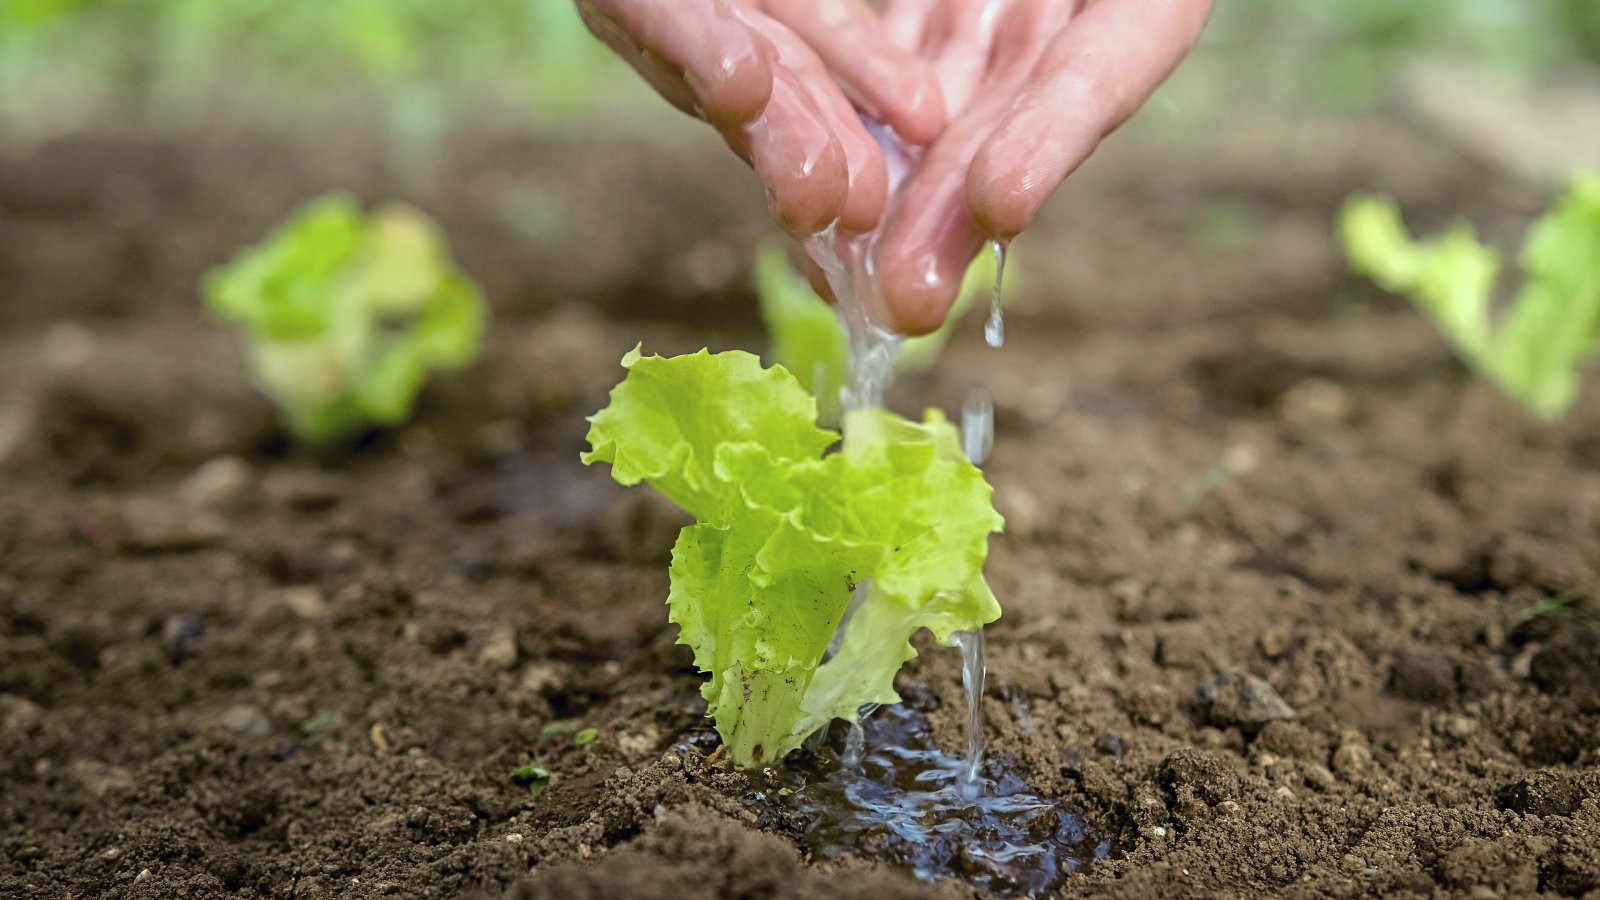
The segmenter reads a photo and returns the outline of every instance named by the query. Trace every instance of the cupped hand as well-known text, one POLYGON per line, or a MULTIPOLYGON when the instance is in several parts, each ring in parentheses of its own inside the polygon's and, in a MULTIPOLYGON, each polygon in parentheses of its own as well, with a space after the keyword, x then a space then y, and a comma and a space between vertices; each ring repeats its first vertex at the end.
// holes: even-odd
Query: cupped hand
POLYGON ((803 237, 836 222, 843 233, 879 230, 873 263, 885 306, 876 313, 899 332, 921 334, 940 326, 955 298, 966 266, 987 239, 1008 240, 1025 229, 1046 198, 1153 91, 1194 43, 1212 0, 883 0, 870 6, 862 0, 576 0, 588 26, 676 106, 711 123, 756 172, 766 188, 775 218, 792 234, 803 237), (860 120, 859 112, 887 125, 906 143, 922 146, 908 181, 889 197, 886 157, 860 120))
POLYGON ((841 230, 868 231, 880 222, 888 193, 885 157, 860 120, 858 110, 890 125, 907 141, 924 144, 942 133, 945 123, 943 102, 933 68, 907 47, 892 42, 877 14, 860 0, 576 0, 586 25, 676 107, 709 122, 753 169, 765 186, 774 217, 790 233, 803 238, 837 221, 841 230))
POLYGON ((949 120, 945 130, 928 148, 883 223, 874 261, 891 327, 909 334, 926 333, 941 325, 956 296, 965 268, 987 239, 1007 241, 1027 227, 1042 204, 1068 174, 1088 157, 1099 141, 1135 111, 1193 45, 1209 10, 1211 0, 887 0, 880 15, 892 41, 934 65, 949 120))

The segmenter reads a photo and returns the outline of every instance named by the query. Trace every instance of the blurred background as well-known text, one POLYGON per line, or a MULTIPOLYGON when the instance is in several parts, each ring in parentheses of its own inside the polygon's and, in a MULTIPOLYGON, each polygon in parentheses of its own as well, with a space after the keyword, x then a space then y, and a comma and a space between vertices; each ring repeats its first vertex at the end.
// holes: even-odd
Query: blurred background
MULTIPOLYGON (((8 0, 0 10, 0 325, 65 321, 179 329, 204 323, 198 279, 318 193, 348 190, 364 201, 407 199, 439 219, 452 249, 500 318, 564 309, 683 328, 682 341, 760 342, 749 272, 758 244, 772 236, 757 186, 706 128, 672 111, 587 34, 569 3, 558 0, 8 0)), ((1382 303, 1347 281, 1330 225, 1340 200, 1355 189, 1393 192, 1423 229, 1469 215, 1488 239, 1509 250, 1573 168, 1594 162, 1600 142, 1600 7, 1588 0, 1358 0, 1336 4, 1282 0, 1222 0, 1195 52, 1143 110, 1067 186, 1016 250, 1015 315, 1074 334, 1097 323, 1141 328, 1273 304, 1382 303)))
MULTIPOLYGON (((558 0, 234 0, 8 0, 0 12, 0 145, 14 154, 73 134, 175 135, 190 148, 219 140, 258 146, 282 139, 314 144, 316 157, 359 159, 362 176, 338 174, 352 190, 371 188, 374 166, 387 189, 435 190, 453 152, 487 145, 460 138, 469 133, 538 142, 544 153, 578 141, 651 142, 666 156, 722 152, 708 132, 668 109, 587 34, 569 3, 558 0)), ((1325 159, 1340 151, 1319 141, 1347 139, 1375 116, 1404 119, 1497 168, 1548 186, 1576 164, 1592 161, 1600 121, 1594 65, 1600 58, 1600 7, 1588 0, 1421 0, 1405 3, 1365 0, 1333 4, 1296 0, 1222 0, 1197 50, 1130 126, 1120 142, 1212 140, 1219 130, 1270 130, 1262 155, 1312 152, 1325 159)), ((489 188, 498 217, 532 242, 555 240, 558 232, 583 233, 583 211, 563 208, 550 168, 523 160, 528 175, 489 188)), ((1201 227, 1239 227, 1241 215, 1220 208, 1207 213, 1201 227)), ((719 270, 716 254, 702 247, 689 268, 719 270)), ((483 185, 457 184, 449 195, 459 198, 483 185)), ((755 191, 753 179, 731 179, 747 194, 755 191)), ((235 184, 247 209, 251 185, 235 184)), ((609 197, 626 195, 625 183, 613 183, 609 197)))

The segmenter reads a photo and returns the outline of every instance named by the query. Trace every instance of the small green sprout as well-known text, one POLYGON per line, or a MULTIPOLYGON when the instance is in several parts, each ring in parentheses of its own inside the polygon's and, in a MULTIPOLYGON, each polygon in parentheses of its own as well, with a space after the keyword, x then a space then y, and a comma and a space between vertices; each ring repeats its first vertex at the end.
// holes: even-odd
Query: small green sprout
POLYGON ((351 198, 336 195, 313 200, 265 239, 206 276, 203 289, 210 307, 245 333, 260 388, 274 401, 294 437, 311 444, 327 443, 375 425, 394 425, 406 419, 430 369, 464 365, 476 356, 484 328, 485 306, 476 287, 454 267, 438 228, 420 212, 402 205, 389 205, 364 218, 351 198))
POLYGON ((1407 294, 1435 322, 1464 360, 1542 418, 1555 419, 1567 411, 1578 397, 1581 366, 1593 361, 1600 346, 1600 175, 1578 173, 1557 205, 1530 229, 1522 249, 1523 286, 1497 321, 1491 321, 1491 301, 1500 263, 1498 253, 1478 242, 1469 223, 1462 222, 1442 236, 1420 241, 1410 238, 1394 201, 1386 198, 1359 195, 1345 202, 1339 227, 1352 267, 1390 291, 1407 294))
POLYGON ((337 722, 337 718, 332 712, 322 711, 301 723, 301 732, 305 738, 314 738, 337 722))
POLYGON ((555 720, 545 724, 541 727, 537 741, 537 746, 544 747, 573 729, 576 724, 571 720, 555 720))
POLYGON ((573 739, 573 744, 580 747, 588 744, 596 740, 598 733, 596 728, 590 727, 581 730, 577 732, 573 739))
POLYGON ((548 770, 532 763, 527 763, 514 770, 511 775, 511 781, 520 786, 526 786, 531 798, 537 798, 548 788, 553 778, 552 773, 548 770))
POLYGON ((1581 596, 1573 592, 1566 592, 1556 595, 1544 597, 1522 610, 1514 622, 1519 626, 1543 619, 1554 619, 1559 618, 1578 619, 1585 618, 1582 608, 1581 596))

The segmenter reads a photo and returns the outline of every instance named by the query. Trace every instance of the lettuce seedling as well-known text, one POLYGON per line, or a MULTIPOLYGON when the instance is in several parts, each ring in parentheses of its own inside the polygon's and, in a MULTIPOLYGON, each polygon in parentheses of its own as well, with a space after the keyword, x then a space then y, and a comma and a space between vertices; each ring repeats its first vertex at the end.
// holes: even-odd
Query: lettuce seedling
POLYGON ((1393 200, 1362 195, 1348 200, 1342 211, 1340 226, 1345 249, 1353 267, 1388 290, 1409 295, 1451 341, 1460 357, 1542 418, 1555 419, 1571 407, 1579 392, 1580 368, 1600 351, 1600 176, 1579 173, 1556 206, 1531 227, 1521 251, 1524 284, 1497 323, 1491 320, 1491 301, 1500 263, 1497 252, 1477 242, 1470 224, 1462 222, 1440 237, 1421 241, 1411 240, 1393 200))
MULTIPOLYGON (((845 329, 833 309, 814 292, 807 281, 791 265, 782 244, 770 241, 758 250, 754 272, 760 308, 770 336, 770 360, 785 367, 817 398, 822 422, 836 422, 840 412, 840 391, 847 377, 848 345, 845 329)), ((907 373, 929 369, 939 356, 955 322, 970 306, 974 297, 992 291, 996 266, 992 254, 981 253, 968 268, 957 300, 944 324, 932 334, 904 340, 896 358, 896 368, 907 373)))
POLYGON ((682 530, 672 552, 668 615, 709 680, 702 692, 733 760, 745 768, 776 761, 835 718, 854 721, 865 704, 899 702, 892 682, 902 663, 915 655, 908 638, 923 627, 941 641, 999 618, 999 607, 982 574, 988 535, 1003 526, 981 473, 961 456, 956 428, 931 409, 920 424, 873 407, 845 414, 841 449, 823 454, 841 435, 816 426, 817 402, 784 367, 763 368, 756 356, 740 351, 646 358, 636 348, 621 360, 628 374, 591 421, 584 463, 610 462, 614 479, 627 486, 646 481, 698 520, 682 530), (857 584, 871 579, 870 593, 827 663, 822 660, 857 584))
POLYGON ((312 201, 262 241, 206 276, 203 290, 210 307, 245 333, 259 386, 278 407, 291 434, 307 443, 326 443, 374 425, 392 425, 408 419, 415 399, 430 369, 463 365, 476 356, 484 329, 485 307, 477 288, 455 268, 438 228, 420 212, 402 205, 387 205, 365 219, 349 197, 331 196, 312 201))

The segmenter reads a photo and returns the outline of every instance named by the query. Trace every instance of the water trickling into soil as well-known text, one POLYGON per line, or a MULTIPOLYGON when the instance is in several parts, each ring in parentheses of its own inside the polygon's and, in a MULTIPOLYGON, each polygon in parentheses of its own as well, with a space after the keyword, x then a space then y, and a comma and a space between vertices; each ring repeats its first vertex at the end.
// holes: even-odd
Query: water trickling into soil
POLYGON ((966 734, 966 765, 959 784, 967 800, 977 800, 982 787, 979 778, 984 748, 983 711, 982 700, 986 679, 982 628, 956 633, 953 638, 963 654, 962 679, 967 709, 966 734))
POLYGON ((1043 896, 1068 875, 1109 852, 1109 842, 1097 839, 1076 815, 1034 792, 1020 777, 993 758, 976 771, 972 760, 938 749, 925 716, 904 704, 881 708, 845 739, 843 750, 825 745, 809 758, 803 753, 768 774, 765 789, 750 796, 751 802, 775 805, 798 832, 809 855, 821 861, 857 854, 901 866, 925 881, 957 876, 979 887, 1003 895, 1043 896), (864 740, 860 747, 850 747, 855 734, 864 740))
MULTIPOLYGON (((959 873, 978 885, 1003 893, 1039 894, 1084 860, 1100 853, 1076 819, 1035 795, 1016 776, 985 777, 982 697, 986 678, 981 629, 954 635, 963 657, 962 676, 967 706, 965 756, 959 758, 933 747, 925 720, 901 706, 875 716, 869 707, 848 727, 838 751, 822 748, 820 733, 805 745, 821 763, 821 776, 807 784, 804 776, 787 768, 789 801, 806 821, 807 847, 824 859, 852 852, 900 860, 925 880, 959 873)), ((825 274, 847 337, 849 376, 840 399, 845 410, 883 405, 902 338, 875 321, 883 302, 872 259, 878 234, 843 235, 831 228, 806 241, 806 252, 825 274)), ((962 450, 973 464, 982 464, 993 443, 993 403, 986 389, 979 385, 969 394, 961 416, 962 450)), ((996 275, 985 339, 992 348, 1005 343, 1000 301, 1007 244, 993 241, 996 275)), ((891 163, 891 193, 896 192, 915 159, 885 128, 872 131, 891 163)), ((869 599, 869 585, 859 584, 823 659, 833 656, 858 607, 869 599)))

